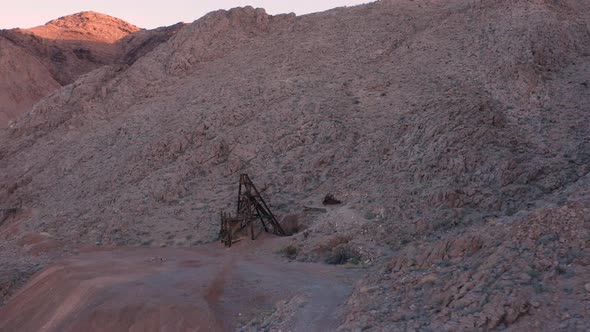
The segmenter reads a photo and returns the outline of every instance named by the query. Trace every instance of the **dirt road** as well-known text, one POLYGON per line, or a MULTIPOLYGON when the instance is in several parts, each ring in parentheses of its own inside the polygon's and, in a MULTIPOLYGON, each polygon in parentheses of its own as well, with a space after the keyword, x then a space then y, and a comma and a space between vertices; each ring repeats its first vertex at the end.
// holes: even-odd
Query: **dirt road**
POLYGON ((255 317, 268 319, 279 318, 285 331, 323 331, 335 329, 341 318, 343 305, 361 271, 342 267, 319 264, 289 262, 275 253, 285 239, 268 238, 250 242, 239 243, 228 249, 216 243, 192 249, 146 248, 134 248, 88 251, 45 270, 34 278, 4 307, 0 309, 0 331, 221 331, 238 330, 255 317))

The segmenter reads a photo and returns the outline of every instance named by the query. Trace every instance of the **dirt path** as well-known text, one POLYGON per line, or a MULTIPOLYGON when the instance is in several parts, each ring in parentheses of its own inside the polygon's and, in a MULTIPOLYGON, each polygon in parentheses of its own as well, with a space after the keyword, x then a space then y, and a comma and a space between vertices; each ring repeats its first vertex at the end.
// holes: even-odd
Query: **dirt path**
POLYGON ((256 317, 278 317, 285 331, 324 331, 336 328, 342 315, 342 307, 361 271, 335 266, 289 262, 275 254, 284 239, 270 238, 240 244, 228 249, 216 244, 190 249, 135 249, 129 248, 86 252, 43 271, 30 282, 4 307, 0 309, 0 331, 225 331, 236 330, 256 317))

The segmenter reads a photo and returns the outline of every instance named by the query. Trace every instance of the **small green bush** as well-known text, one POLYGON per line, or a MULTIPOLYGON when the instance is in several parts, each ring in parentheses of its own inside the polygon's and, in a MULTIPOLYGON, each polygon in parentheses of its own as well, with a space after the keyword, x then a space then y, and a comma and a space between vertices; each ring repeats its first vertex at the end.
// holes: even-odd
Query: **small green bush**
POLYGON ((288 245, 281 250, 282 255, 286 257, 291 260, 293 260, 297 257, 299 250, 296 246, 290 245, 288 245))

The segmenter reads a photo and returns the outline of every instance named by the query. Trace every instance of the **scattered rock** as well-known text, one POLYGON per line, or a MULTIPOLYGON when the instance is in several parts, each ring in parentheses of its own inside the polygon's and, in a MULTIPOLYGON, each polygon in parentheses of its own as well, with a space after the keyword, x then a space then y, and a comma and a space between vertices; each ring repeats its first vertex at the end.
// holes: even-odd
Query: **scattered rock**
POLYGON ((341 204, 342 202, 334 197, 332 194, 327 194, 324 198, 322 202, 323 205, 334 205, 341 204))

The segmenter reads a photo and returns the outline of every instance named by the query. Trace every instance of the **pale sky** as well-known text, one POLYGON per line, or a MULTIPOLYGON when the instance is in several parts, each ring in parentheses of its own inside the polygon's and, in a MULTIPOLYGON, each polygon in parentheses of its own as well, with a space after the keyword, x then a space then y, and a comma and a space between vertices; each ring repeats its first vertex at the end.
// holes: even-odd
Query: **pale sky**
POLYGON ((335 7, 356 5, 373 1, 370 0, 254 0, 207 0, 203 1, 193 0, 0 0, 0 29, 15 28, 28 28, 44 24, 52 19, 82 11, 94 11, 120 18, 130 23, 143 28, 152 28, 171 25, 181 21, 188 23, 197 19, 211 11, 249 5, 264 8, 270 14, 286 13, 293 12, 298 15, 327 10, 335 7))

